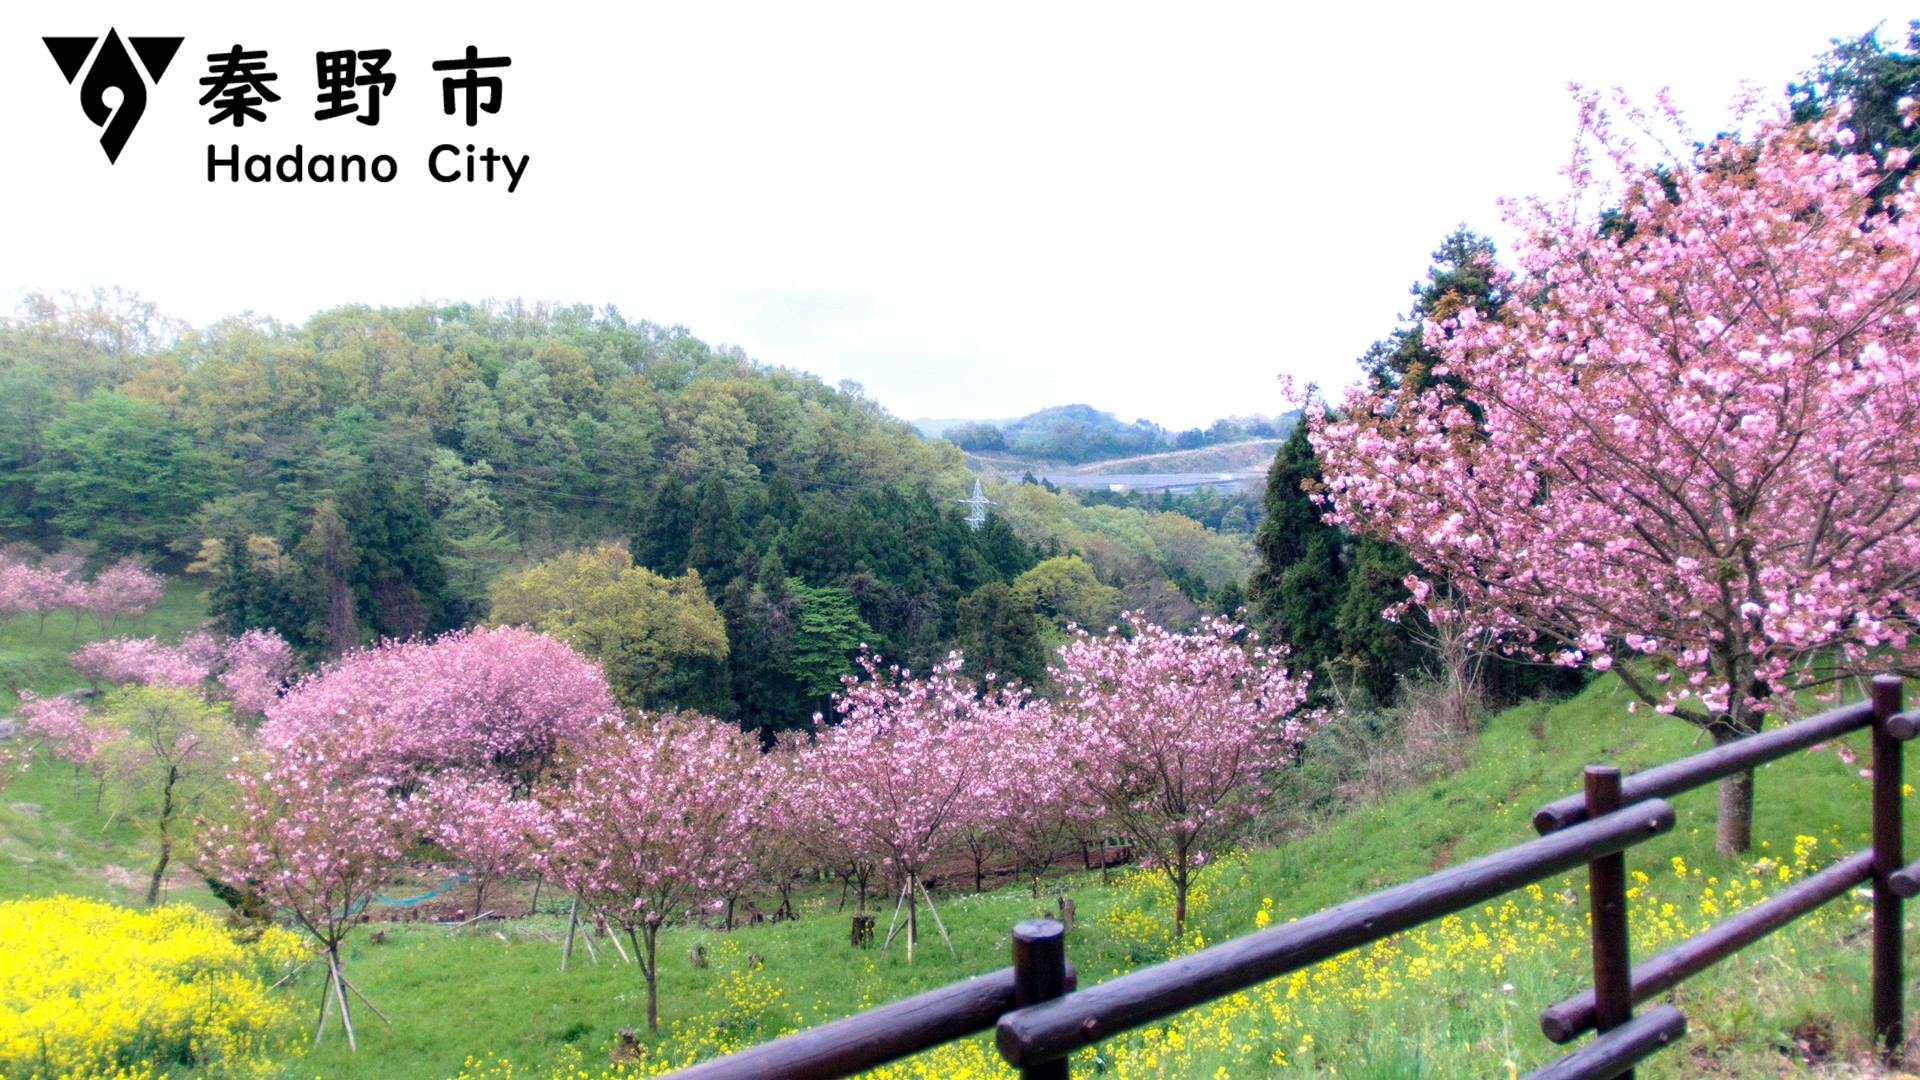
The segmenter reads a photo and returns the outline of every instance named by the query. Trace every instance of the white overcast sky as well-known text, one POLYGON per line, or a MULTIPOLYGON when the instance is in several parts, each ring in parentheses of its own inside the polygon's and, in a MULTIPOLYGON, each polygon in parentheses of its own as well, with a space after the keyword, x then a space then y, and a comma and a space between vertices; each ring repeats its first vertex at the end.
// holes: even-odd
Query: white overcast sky
POLYGON ((1437 242, 1460 221, 1508 245, 1496 198, 1558 192, 1575 122, 1566 83, 1624 87, 1643 98, 1669 85, 1697 128, 1711 133, 1744 78, 1777 95, 1830 41, 1885 23, 1881 40, 1901 44, 1909 13, 1878 4, 1549 3, 1376 5, 1082 4, 405 3, 187 4, 163 2, 12 4, 0 19, 0 83, 9 116, 0 181, 9 217, 0 251, 4 295, 119 285, 198 325, 244 310, 295 322, 334 304, 515 297, 606 304, 834 381, 851 377, 897 416, 1002 417, 1075 401, 1180 428, 1231 413, 1279 412, 1278 373, 1343 386, 1368 343, 1392 329, 1437 242), (186 36, 118 163, 112 166, 40 37, 102 35, 112 26, 122 35, 186 36), (207 144, 254 153, 393 154, 399 175, 388 185, 207 182, 207 144), (391 48, 398 81, 377 128, 314 117, 316 50, 391 48), (210 126, 198 100, 208 52, 265 47, 281 95, 264 124, 210 126), (509 58, 502 111, 471 128, 441 113, 438 61, 471 45, 509 58), (432 181, 426 159, 436 144, 531 156, 521 185, 432 181))

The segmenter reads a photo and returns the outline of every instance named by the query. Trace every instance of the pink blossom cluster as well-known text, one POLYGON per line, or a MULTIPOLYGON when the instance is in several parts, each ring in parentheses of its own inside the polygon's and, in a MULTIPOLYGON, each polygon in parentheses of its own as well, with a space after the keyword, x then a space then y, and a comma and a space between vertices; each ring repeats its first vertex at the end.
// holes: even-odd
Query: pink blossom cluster
POLYGON ((510 784, 489 775, 454 771, 430 779, 420 795, 427 836, 446 850, 458 868, 469 876, 475 887, 475 915, 484 911, 486 892, 492 885, 525 873, 534 863, 535 850, 550 832, 544 805, 528 798, 518 798, 510 784))
POLYGON ((1244 627, 1223 618, 1212 619, 1190 634, 1173 633, 1129 614, 1126 634, 1091 635, 1082 630, 1062 649, 1055 671, 1066 721, 1056 749, 1067 756, 1070 781, 1094 800, 1113 830, 1127 837, 1141 855, 1168 875, 1176 890, 1176 928, 1184 925, 1186 896, 1192 878, 1211 856, 1229 846, 1266 803, 1270 774, 1291 759, 1320 718, 1299 713, 1307 685, 1285 668, 1286 650, 1266 648, 1244 627))
POLYGON ((396 777, 367 766, 387 756, 375 753, 346 757, 322 736, 302 736, 262 755, 258 772, 243 768, 232 775, 238 788, 232 821, 204 830, 202 865, 217 879, 255 889, 274 907, 288 914, 337 957, 338 946, 372 895, 402 864, 424 829, 424 805, 401 794, 396 777))
POLYGON ((86 722, 86 707, 77 701, 66 697, 42 697, 25 690, 20 696, 17 713, 27 745, 40 745, 56 756, 76 764, 88 764, 93 760, 98 749, 99 733, 86 722))
POLYGON ((865 680, 848 679, 835 707, 840 721, 819 731, 813 744, 803 753, 798 786, 802 799, 827 818, 825 825, 845 833, 862 856, 895 881, 918 875, 928 862, 952 845, 971 814, 993 801, 988 750, 1008 711, 1019 706, 1017 695, 981 694, 960 677, 961 657, 956 653, 917 680, 900 667, 881 668, 873 657, 862 657, 865 680))
MULTIPOLYGON (((1722 135, 1681 152, 1650 168, 1595 95, 1582 96, 1582 144, 1567 201, 1512 204, 1508 213, 1522 239, 1510 302, 1498 320, 1471 309, 1425 327, 1426 343, 1445 359, 1428 380, 1352 389, 1338 417, 1309 410, 1326 480, 1329 520, 1404 546, 1424 571, 1409 584, 1419 602, 1442 580, 1476 625, 1530 656, 1618 671, 1642 700, 1720 731, 1752 730, 1763 708, 1791 708, 1792 690, 1833 676, 1833 664, 1920 663, 1912 628, 1920 573, 1920 362, 1920 196, 1906 183, 1882 205, 1871 194, 1882 175, 1871 154, 1836 152, 1845 135, 1832 118, 1809 127, 1764 118, 1746 140, 1722 135), (1602 185, 1596 147, 1618 181, 1602 185)), ((1670 105, 1648 116, 1621 102, 1629 120, 1643 130, 1681 126, 1670 105)))
POLYGON ((272 629, 250 629, 237 637, 223 639, 203 630, 187 634, 176 645, 166 645, 151 637, 122 637, 91 642, 71 654, 70 661, 78 673, 102 682, 181 687, 204 686, 214 696, 229 699, 238 714, 262 716, 294 673, 298 662, 292 647, 272 629))
POLYGON ((77 554, 64 553, 34 557, 23 544, 0 552, 0 622, 28 613, 44 617, 55 610, 71 609, 94 616, 103 627, 120 618, 138 619, 148 613, 164 595, 165 578, 148 570, 138 559, 126 558, 114 563, 88 583, 81 578, 82 560, 77 554))
POLYGON ((561 744, 582 737, 617 712, 603 673, 595 663, 553 638, 517 626, 458 630, 428 641, 389 641, 348 654, 298 681, 277 700, 267 703, 260 736, 267 746, 283 746, 307 736, 334 738, 394 755, 388 767, 410 775, 455 768, 487 768, 524 782, 543 770, 561 744))
POLYGON ((123 637, 90 642, 71 654, 70 661, 78 673, 102 682, 182 687, 195 686, 209 679, 221 653, 220 644, 209 633, 197 632, 184 637, 178 645, 163 645, 154 637, 137 638, 123 637))
POLYGON ((136 559, 129 558, 120 560, 99 573, 92 582, 80 589, 76 598, 78 608, 95 617, 103 627, 120 618, 138 619, 148 613, 163 598, 165 587, 164 577, 150 571, 136 559))
POLYGON ((235 712, 249 716, 263 716, 296 673, 298 660, 292 646, 273 629, 249 628, 237 637, 229 638, 221 647, 221 663, 217 677, 226 697, 231 701, 235 712))
POLYGON ((79 578, 78 560, 67 556, 50 556, 31 558, 13 548, 0 552, 0 622, 25 614, 39 615, 43 623, 46 615, 59 609, 79 607, 86 588, 79 578))

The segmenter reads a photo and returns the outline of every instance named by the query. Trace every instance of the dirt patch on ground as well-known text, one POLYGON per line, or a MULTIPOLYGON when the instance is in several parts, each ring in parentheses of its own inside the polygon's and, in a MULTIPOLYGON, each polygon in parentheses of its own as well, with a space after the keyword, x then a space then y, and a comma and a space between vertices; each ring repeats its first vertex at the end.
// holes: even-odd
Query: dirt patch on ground
POLYGON ((1448 865, 1451 857, 1457 845, 1457 838, 1449 838, 1439 845, 1429 862, 1428 868, 1435 871, 1443 869, 1448 865))
POLYGON ((126 867, 115 865, 102 866, 102 874, 110 885, 123 888, 135 888, 144 887, 149 879, 148 875, 126 867))

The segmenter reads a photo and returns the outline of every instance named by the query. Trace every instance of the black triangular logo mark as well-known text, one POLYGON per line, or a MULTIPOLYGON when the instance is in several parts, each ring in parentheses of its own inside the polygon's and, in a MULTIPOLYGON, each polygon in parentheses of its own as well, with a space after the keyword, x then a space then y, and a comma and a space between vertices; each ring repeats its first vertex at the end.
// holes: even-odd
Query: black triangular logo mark
POLYGON ((184 40, 182 37, 129 37, 129 42, 146 67, 152 81, 157 84, 184 40))
POLYGON ((84 64, 98 38, 94 37, 44 37, 43 39, 68 82, 72 82, 84 64))

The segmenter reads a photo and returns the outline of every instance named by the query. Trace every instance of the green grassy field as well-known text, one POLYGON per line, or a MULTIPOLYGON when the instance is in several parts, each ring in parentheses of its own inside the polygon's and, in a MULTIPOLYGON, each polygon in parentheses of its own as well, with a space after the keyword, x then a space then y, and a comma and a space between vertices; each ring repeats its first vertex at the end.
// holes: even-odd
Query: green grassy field
MULTIPOLYGON (((1582 763, 1607 760, 1632 770, 1697 750, 1695 729, 1644 712, 1629 717, 1618 682, 1605 677, 1567 703, 1522 706, 1491 717, 1463 769, 1332 820, 1305 838, 1223 861, 1205 872, 1186 942, 1172 941, 1165 898, 1146 876, 1102 887, 1098 873, 1064 875, 1037 901, 1022 887, 937 897, 959 958, 950 957, 928 920, 911 965, 898 942, 889 954, 852 948, 836 891, 806 896, 799 921, 731 931, 673 928, 661 934, 661 1034, 644 1032, 644 982, 603 940, 598 964, 577 950, 572 971, 557 971, 563 920, 552 912, 454 930, 422 923, 387 923, 382 944, 360 930, 345 947, 346 972, 393 1020, 391 1028, 358 1012, 359 1053, 348 1053, 336 1029, 292 1066, 291 1076, 411 1078, 596 1075, 622 1053, 619 1031, 633 1030, 646 1061, 710 1054, 1006 965, 1013 922, 1054 911, 1053 891, 1070 893, 1079 907, 1068 955, 1088 982, 1295 916, 1530 838, 1529 814, 1540 803, 1576 789, 1582 763), (706 948, 707 967, 688 962, 694 945, 706 948)), ((1557 1056, 1536 1027, 1538 1009, 1585 984, 1584 907, 1577 876, 1384 951, 1349 955, 1317 972, 1082 1055, 1077 1076, 1509 1076, 1557 1056)), ((1865 925, 1847 898, 1815 923, 1792 931, 1690 983, 1676 997, 1693 1025, 1687 1044, 1644 1067, 1641 1076, 1832 1074, 1865 1056, 1865 925)), ((1773 885, 1772 870, 1806 836, 1821 859, 1865 846, 1867 784, 1857 770, 1828 753, 1799 755, 1761 770, 1753 852, 1746 860, 1714 856, 1711 789, 1678 798, 1678 828, 1630 853, 1628 869, 1641 871, 1638 932, 1649 943, 1665 903, 1678 924, 1707 922, 1702 903, 1732 903, 1748 881, 1773 885)), ((146 858, 138 831, 94 812, 92 779, 58 766, 38 769, 0 795, 0 897, 73 893, 135 901, 146 858)), ((897 1075, 990 1075, 991 1051, 975 1039, 897 1075)), ((173 593, 151 624, 162 634, 198 621, 194 598, 173 593)), ((68 628, 49 626, 45 645, 29 625, 11 627, 0 645, 66 651, 68 628)), ((311 971, 290 986, 311 1022, 321 985, 311 971)), ((206 904, 204 890, 180 888, 173 898, 206 904)))

